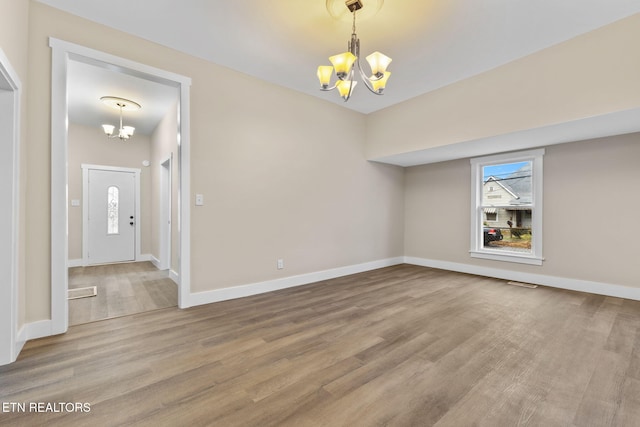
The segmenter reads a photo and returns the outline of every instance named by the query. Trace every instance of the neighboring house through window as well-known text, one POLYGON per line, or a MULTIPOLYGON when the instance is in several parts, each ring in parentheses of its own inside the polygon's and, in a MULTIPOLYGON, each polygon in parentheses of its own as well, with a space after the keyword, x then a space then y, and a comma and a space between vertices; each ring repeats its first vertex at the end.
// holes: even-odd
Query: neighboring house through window
POLYGON ((490 209, 485 209, 486 221, 489 222, 497 222, 498 220, 497 215, 497 211, 494 209, 488 210, 490 209))
POLYGON ((472 257, 540 265, 542 264, 542 163, 544 149, 490 156, 472 159, 471 247, 470 252, 472 257))

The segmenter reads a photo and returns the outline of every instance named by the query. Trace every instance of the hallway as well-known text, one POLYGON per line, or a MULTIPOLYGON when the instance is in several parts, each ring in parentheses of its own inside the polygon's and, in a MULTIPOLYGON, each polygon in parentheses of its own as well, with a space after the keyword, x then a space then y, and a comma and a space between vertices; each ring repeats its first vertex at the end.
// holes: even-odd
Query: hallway
POLYGON ((151 262, 140 262, 69 268, 69 289, 73 289, 96 286, 97 290, 97 296, 69 300, 69 325, 76 325, 170 307, 177 306, 178 287, 168 276, 168 271, 158 271, 151 262))

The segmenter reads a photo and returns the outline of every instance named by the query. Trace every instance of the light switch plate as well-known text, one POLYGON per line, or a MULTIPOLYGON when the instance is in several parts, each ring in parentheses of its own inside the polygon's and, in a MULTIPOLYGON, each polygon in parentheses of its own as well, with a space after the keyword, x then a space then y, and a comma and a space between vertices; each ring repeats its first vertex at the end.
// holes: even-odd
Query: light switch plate
POLYGON ((204 204, 204 196, 201 194, 196 194, 195 197, 195 205, 198 206, 203 206, 204 204))

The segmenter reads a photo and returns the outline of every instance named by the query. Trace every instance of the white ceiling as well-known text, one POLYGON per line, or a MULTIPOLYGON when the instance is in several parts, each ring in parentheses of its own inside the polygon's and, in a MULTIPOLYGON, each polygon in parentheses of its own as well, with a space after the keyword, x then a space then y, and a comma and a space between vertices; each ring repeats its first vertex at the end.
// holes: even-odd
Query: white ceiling
MULTIPOLYGON (((640 0, 387 0, 377 15, 357 21, 363 56, 377 49, 394 59, 389 68, 392 73, 384 96, 375 96, 359 86, 350 102, 344 103, 335 92, 320 92, 316 76, 317 65, 328 64, 328 56, 344 51, 351 32, 350 17, 340 21, 328 14, 324 0, 117 0, 38 0, 44 3, 83 17, 291 89, 328 100, 363 113, 375 111, 493 68, 633 14, 640 12, 640 0)), ((126 94, 108 93, 127 98, 126 94)))
POLYGON ((97 127, 103 124, 112 124, 118 128, 119 120, 119 110, 104 104, 99 99, 104 96, 115 96, 131 100, 140 104, 142 108, 136 111, 124 111, 123 116, 123 125, 136 127, 135 134, 141 134, 150 135, 162 119, 178 100, 179 93, 177 88, 162 84, 123 73, 110 67, 106 68, 96 64, 90 64, 73 60, 68 65, 68 105, 69 121, 73 123, 97 127))

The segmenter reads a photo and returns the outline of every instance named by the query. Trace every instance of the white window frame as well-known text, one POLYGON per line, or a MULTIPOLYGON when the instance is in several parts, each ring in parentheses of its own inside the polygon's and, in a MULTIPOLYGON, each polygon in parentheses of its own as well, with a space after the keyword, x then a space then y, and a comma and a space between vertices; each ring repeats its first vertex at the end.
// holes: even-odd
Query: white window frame
POLYGON ((471 230, 470 257, 534 265, 542 265, 544 259, 542 254, 543 242, 543 163, 544 149, 531 150, 474 158, 470 160, 471 166, 471 230), (486 249, 483 244, 483 223, 482 194, 484 181, 482 175, 483 167, 499 164, 523 162, 524 161, 532 161, 532 171, 532 242, 531 253, 523 253, 486 249))

